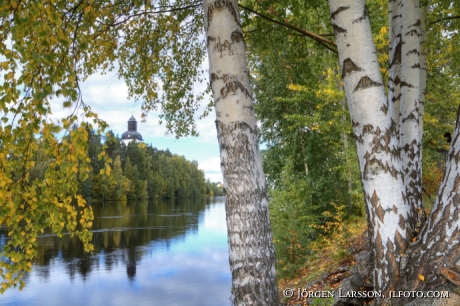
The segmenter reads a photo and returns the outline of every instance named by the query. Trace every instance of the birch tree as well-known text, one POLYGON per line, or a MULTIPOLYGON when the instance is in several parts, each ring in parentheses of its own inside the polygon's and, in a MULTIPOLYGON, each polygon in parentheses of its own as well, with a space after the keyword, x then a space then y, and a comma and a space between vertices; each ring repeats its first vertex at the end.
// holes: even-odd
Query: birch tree
MULTIPOLYGON (((91 170, 86 152, 87 135, 83 127, 72 131, 71 137, 60 140, 57 133, 64 133, 74 122, 91 120, 103 130, 107 125, 84 103, 80 83, 94 72, 115 70, 118 76, 127 82, 130 97, 142 101, 144 114, 153 109, 161 108, 167 129, 179 136, 196 135, 194 117, 204 93, 194 93, 194 83, 206 82, 201 64, 205 54, 207 37, 210 62, 210 74, 216 108, 217 124, 227 198, 227 213, 234 302, 239 305, 273 305, 279 303, 275 273, 275 257, 269 220, 265 180, 259 152, 257 132, 245 56, 245 48, 239 18, 237 1, 199 1, 189 0, 167 1, 125 1, 121 0, 79 1, 60 0, 52 2, 28 1, 5 1, 0 4, 0 68, 4 81, 1 85, 0 104, 2 125, 0 131, 0 223, 6 225, 12 238, 3 248, 0 273, 2 284, 0 292, 18 284, 22 278, 22 272, 30 271, 32 258, 36 255, 36 236, 48 226, 55 233, 61 234, 66 230, 81 237, 84 241, 87 250, 91 250, 91 210, 78 192, 76 184, 68 175, 73 172, 84 180, 91 170), (41 133, 47 158, 53 160, 43 180, 28 179, 34 165, 31 160, 38 150, 33 140, 41 133), (60 125, 50 119, 52 112, 50 101, 52 97, 61 97, 60 104, 71 113, 60 125)), ((200 114, 206 116, 212 103, 200 114)))
POLYGON ((207 41, 210 79, 216 114, 216 124, 220 148, 221 162, 226 198, 226 215, 228 234, 230 269, 232 274, 232 284, 233 304, 238 305, 278 305, 278 298, 275 265, 275 255, 269 219, 265 179, 258 144, 257 127, 249 82, 244 40, 241 27, 237 0, 205 0, 203 3, 207 41))
MULTIPOLYGON (((368 218, 369 231, 374 260, 374 289, 382 291, 387 297, 391 290, 416 290, 431 289, 442 282, 441 272, 456 264, 460 258, 459 247, 459 223, 458 196, 460 179, 458 165, 459 128, 457 123, 442 184, 431 214, 426 218, 421 198, 421 138, 423 130, 424 102, 426 75, 426 62, 423 45, 425 39, 424 14, 419 1, 390 1, 390 71, 388 96, 385 92, 372 37, 368 11, 364 0, 352 1, 329 0, 331 19, 335 33, 344 83, 356 142, 368 218)), ((382 299, 376 302, 381 305, 388 304, 388 300, 382 299)), ((401 304, 407 301, 401 300, 392 302, 401 304)))

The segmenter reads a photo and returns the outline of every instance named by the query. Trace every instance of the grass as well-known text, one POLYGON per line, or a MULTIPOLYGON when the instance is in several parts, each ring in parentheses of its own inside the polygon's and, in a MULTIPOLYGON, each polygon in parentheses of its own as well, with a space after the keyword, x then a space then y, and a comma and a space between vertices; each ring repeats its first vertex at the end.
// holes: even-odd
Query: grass
MULTIPOLYGON (((367 233, 367 223, 365 218, 353 218, 342 223, 341 227, 335 227, 335 231, 330 233, 327 237, 323 237, 313 245, 314 252, 305 259, 305 264, 296 271, 294 277, 279 279, 279 291, 282 295, 283 290, 287 288, 295 289, 296 293, 298 288, 303 289, 310 281, 318 281, 310 290, 322 290, 331 291, 340 286, 340 281, 335 282, 334 278, 339 278, 344 277, 343 273, 333 274, 341 266, 351 266, 355 264, 354 255, 368 248, 367 233)), ((313 298, 313 305, 332 305, 334 301, 329 298, 313 298)), ((298 300, 296 294, 292 298, 288 299, 282 298, 286 305, 298 305, 300 301, 298 300)), ((304 298, 301 305, 308 305, 307 299, 304 298)))

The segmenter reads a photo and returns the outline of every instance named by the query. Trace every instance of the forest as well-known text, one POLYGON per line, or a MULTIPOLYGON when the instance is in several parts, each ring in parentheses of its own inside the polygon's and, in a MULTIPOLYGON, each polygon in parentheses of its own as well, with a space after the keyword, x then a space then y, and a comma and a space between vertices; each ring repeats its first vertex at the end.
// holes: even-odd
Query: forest
MULTIPOLYGON (((131 142, 127 145, 115 136, 110 129, 105 136, 98 135, 95 131, 86 126, 87 142, 87 155, 90 170, 88 176, 83 179, 75 172, 75 179, 78 184, 78 192, 85 200, 122 201, 128 200, 132 201, 145 200, 183 198, 206 196, 223 195, 222 189, 218 187, 218 184, 205 179, 203 171, 199 169, 196 161, 187 161, 184 157, 173 154, 168 150, 159 150, 144 143, 131 142)), ((30 170, 29 180, 44 180, 46 172, 54 158, 46 155, 41 139, 34 139, 38 149, 36 154, 31 159, 35 164, 30 170)), ((70 136, 64 136, 62 141, 71 141, 70 136)), ((78 129, 74 125, 73 130, 78 129)))
POLYGON ((184 157, 173 154, 168 150, 160 150, 144 143, 129 142, 127 146, 115 136, 111 130, 103 137, 88 129, 88 156, 91 161, 92 172, 86 180, 80 182, 79 191, 85 199, 93 199, 105 201, 122 200, 142 200, 163 199, 184 198, 206 196, 222 196, 223 192, 217 183, 205 179, 203 171, 199 169, 196 161, 187 161, 184 157), (105 176, 106 162, 110 167, 110 174, 105 176), (102 153, 109 159, 97 158, 102 153))
MULTIPOLYGON (((14 261, 3 266, 3 288, 16 284, 34 256, 36 235, 47 226, 59 234, 65 229, 78 235, 89 252, 92 211, 84 199, 91 194, 103 199, 191 196, 211 192, 195 165, 169 153, 146 146, 116 147, 109 136, 104 143, 98 138, 108 126, 83 101, 78 82, 99 71, 114 71, 128 86, 131 99, 142 101, 144 116, 158 108, 163 112, 160 119, 176 137, 196 135, 196 120, 215 112, 225 191, 234 305, 278 305, 278 280, 301 275, 322 250, 334 245, 340 256, 347 256, 348 237, 365 231, 373 256, 372 287, 386 293, 393 289, 428 290, 448 281, 438 272, 442 269, 454 269, 460 258, 458 243, 460 239, 458 153, 460 148, 459 125, 456 121, 460 92, 458 71, 460 6, 457 2, 440 0, 418 1, 349 0, 309 1, 222 0, 208 1, 93 1, 42 3, 37 1, 5 2, 1 9, 1 66, 4 82, 1 88, 2 125, 0 148, 0 178, 1 222, 7 220, 14 243, 3 250, 14 261), (87 122, 75 127, 79 119, 73 114, 57 124, 47 119, 52 96, 64 98, 63 107, 81 109, 87 122), (47 170, 34 180, 37 152, 48 157, 47 170), (197 94, 193 89, 197 82, 208 82, 209 90, 197 94), (55 133, 68 130, 69 138, 57 141, 55 133), (191 181, 183 180, 171 169, 182 169, 191 181), (77 180, 68 180, 68 173, 75 173, 77 180), (209 69, 201 66, 207 56, 209 69), (33 139, 40 133, 40 145, 33 139)), ((388 301, 381 299, 376 305, 386 305, 388 301)))

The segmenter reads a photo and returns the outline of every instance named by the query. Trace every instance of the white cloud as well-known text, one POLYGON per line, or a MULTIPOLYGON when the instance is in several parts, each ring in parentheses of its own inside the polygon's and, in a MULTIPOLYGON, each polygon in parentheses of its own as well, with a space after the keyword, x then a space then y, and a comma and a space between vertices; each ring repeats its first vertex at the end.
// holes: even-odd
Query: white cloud
POLYGON ((199 169, 202 169, 205 173, 207 178, 214 182, 223 182, 222 175, 220 164, 220 157, 214 157, 209 159, 199 162, 199 169))

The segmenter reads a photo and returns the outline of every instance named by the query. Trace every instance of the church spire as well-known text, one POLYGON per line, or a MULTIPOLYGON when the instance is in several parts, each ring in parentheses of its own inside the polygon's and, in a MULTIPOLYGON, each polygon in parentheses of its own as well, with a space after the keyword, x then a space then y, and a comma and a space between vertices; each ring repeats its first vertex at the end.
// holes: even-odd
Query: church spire
POLYGON ((142 136, 137 130, 137 122, 133 115, 129 118, 128 122, 128 130, 122 134, 122 141, 126 144, 134 140, 135 141, 143 141, 142 136))

